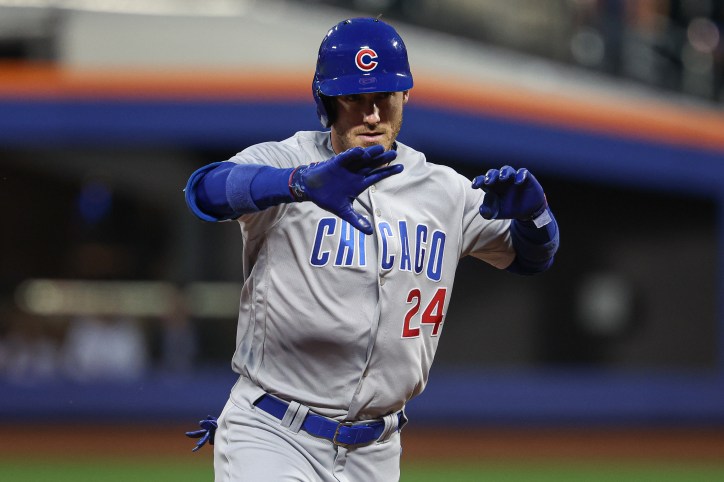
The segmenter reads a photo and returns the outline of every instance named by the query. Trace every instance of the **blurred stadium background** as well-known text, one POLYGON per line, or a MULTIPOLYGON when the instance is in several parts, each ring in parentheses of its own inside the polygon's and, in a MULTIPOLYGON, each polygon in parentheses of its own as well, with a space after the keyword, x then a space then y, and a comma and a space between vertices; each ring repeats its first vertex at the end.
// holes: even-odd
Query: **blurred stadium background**
POLYGON ((235 377, 230 369, 241 275, 240 238, 236 224, 207 225, 188 214, 182 193, 186 178, 198 166, 225 159, 252 143, 286 138, 297 130, 318 128, 310 87, 318 45, 328 28, 345 17, 381 14, 400 31, 408 46, 415 83, 400 140, 471 177, 501 164, 529 167, 542 182, 562 228, 562 248, 552 271, 530 279, 506 275, 474 261, 462 263, 427 392, 410 404, 405 456, 407 480, 724 480, 724 2, 717 0, 205 0, 0 0, 0 201, 4 220, 0 244, 0 480, 210 480, 210 452, 190 455, 191 442, 181 435, 207 413, 218 414, 235 377))

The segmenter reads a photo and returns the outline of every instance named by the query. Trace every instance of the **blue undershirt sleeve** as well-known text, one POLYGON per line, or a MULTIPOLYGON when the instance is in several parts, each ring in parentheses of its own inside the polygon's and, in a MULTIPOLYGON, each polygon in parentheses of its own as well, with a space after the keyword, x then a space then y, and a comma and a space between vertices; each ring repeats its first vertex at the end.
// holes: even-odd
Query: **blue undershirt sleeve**
POLYGON ((532 221, 513 220, 510 228, 513 246, 516 253, 515 259, 506 270, 515 274, 531 275, 545 271, 551 266, 559 246, 559 233, 557 223, 551 211, 547 208, 552 221, 538 229, 532 221))
POLYGON ((185 189, 186 202, 192 212, 201 219, 210 222, 234 219, 244 214, 262 210, 268 207, 292 200, 288 185, 288 180, 292 169, 279 169, 267 166, 248 164, 236 164, 232 162, 216 162, 200 168, 191 175, 185 189))

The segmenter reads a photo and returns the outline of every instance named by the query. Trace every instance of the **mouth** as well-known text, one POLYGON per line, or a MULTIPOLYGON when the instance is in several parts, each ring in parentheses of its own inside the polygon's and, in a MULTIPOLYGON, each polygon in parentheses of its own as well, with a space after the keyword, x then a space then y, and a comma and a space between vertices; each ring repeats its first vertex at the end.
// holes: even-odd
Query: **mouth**
POLYGON ((358 134, 358 137, 365 142, 372 143, 377 143, 382 141, 384 137, 384 133, 378 132, 365 132, 358 134))

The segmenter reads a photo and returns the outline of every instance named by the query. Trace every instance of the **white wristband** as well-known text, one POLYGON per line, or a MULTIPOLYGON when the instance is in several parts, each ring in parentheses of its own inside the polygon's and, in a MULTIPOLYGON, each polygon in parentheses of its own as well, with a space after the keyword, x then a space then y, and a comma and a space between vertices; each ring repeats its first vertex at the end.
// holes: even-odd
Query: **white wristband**
POLYGON ((542 213, 532 220, 536 228, 540 228, 548 224, 553 220, 547 207, 542 213))

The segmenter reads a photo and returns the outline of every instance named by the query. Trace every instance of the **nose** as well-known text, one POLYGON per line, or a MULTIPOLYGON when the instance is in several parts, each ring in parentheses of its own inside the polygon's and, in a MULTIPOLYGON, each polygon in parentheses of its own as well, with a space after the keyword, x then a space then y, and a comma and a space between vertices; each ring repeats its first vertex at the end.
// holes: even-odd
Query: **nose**
POLYGON ((370 103, 366 108, 364 114, 363 120, 365 124, 371 125, 375 125, 379 123, 381 119, 380 118, 380 114, 378 106, 374 103, 370 103))

